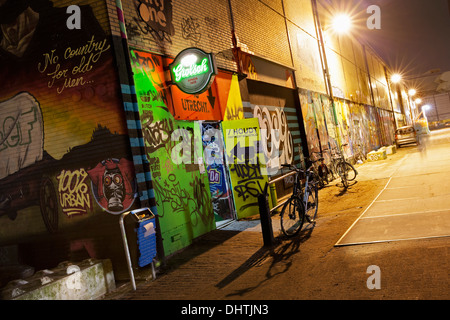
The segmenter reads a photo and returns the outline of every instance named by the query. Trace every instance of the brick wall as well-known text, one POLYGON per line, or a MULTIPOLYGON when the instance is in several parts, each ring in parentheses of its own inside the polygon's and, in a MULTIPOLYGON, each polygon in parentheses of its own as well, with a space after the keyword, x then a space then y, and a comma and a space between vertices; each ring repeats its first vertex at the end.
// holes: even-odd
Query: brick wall
POLYGON ((206 52, 214 52, 218 67, 227 69, 235 70, 235 64, 232 60, 231 47, 232 49, 231 27, 227 0, 216 0, 210 1, 206 0, 190 1, 173 1, 169 11, 168 0, 165 8, 166 26, 164 27, 156 23, 151 26, 142 19, 138 11, 141 4, 145 5, 146 1, 130 0, 124 0, 122 3, 129 46, 159 54, 174 57, 183 49, 194 46, 200 48, 206 52))

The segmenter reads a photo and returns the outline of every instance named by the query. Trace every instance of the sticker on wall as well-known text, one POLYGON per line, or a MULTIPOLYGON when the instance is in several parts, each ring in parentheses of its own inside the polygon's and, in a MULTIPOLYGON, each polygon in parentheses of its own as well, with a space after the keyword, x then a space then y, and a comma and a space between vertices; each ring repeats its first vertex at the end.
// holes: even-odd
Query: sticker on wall
POLYGON ((134 168, 132 162, 123 158, 121 159, 108 159, 101 162, 94 168, 88 171, 88 173, 92 183, 91 188, 98 205, 108 212, 114 214, 119 214, 129 209, 132 205, 137 195, 136 192, 136 183, 134 177, 134 168))

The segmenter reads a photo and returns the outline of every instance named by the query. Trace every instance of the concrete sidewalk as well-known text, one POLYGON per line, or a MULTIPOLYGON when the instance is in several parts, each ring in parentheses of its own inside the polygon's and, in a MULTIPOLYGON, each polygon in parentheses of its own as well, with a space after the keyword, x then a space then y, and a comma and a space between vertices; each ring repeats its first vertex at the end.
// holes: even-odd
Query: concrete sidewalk
POLYGON ((350 299, 449 299, 449 250, 450 238, 441 238, 340 247, 333 246, 386 185, 389 171, 379 169, 395 167, 410 150, 404 149, 382 161, 364 164, 358 167, 358 181, 344 193, 336 181, 319 192, 319 213, 316 227, 305 230, 297 238, 287 239, 280 234, 278 216, 272 216, 276 244, 272 247, 264 247, 259 220, 234 222, 225 228, 213 231, 195 240, 193 244, 169 259, 166 266, 160 268, 156 280, 137 281, 137 290, 133 291, 129 283, 119 284, 116 291, 104 297, 103 300, 255 300, 350 299), (370 266, 376 265, 381 272, 381 289, 369 289, 368 284, 370 266))

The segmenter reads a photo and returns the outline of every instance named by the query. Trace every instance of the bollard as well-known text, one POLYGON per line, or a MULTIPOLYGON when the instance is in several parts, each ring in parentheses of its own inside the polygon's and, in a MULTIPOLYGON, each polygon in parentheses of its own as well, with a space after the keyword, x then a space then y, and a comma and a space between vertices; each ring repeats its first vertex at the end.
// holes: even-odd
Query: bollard
POLYGON ((260 214, 260 218, 263 238, 264 246, 273 246, 275 242, 273 234, 272 222, 271 219, 267 193, 258 195, 258 202, 260 214))

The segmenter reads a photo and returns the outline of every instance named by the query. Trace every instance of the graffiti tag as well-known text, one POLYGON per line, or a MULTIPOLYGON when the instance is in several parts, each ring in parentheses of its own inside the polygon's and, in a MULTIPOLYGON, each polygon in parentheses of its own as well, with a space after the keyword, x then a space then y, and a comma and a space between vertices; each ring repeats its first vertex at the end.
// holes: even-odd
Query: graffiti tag
POLYGON ((153 115, 153 111, 144 111, 142 119, 142 128, 147 147, 149 148, 149 153, 153 153, 160 148, 164 147, 167 143, 171 141, 171 134, 173 131, 173 121, 167 118, 160 121, 154 121, 153 115))
POLYGON ((86 179, 88 175, 84 168, 73 171, 67 170, 63 170, 57 177, 59 184, 58 191, 60 204, 64 213, 69 216, 80 214, 86 214, 88 210, 92 208, 89 188, 86 179))
POLYGON ((167 106, 171 104, 170 98, 170 94, 164 80, 161 76, 163 72, 163 62, 161 57, 153 54, 141 52, 134 50, 130 50, 131 61, 134 67, 139 69, 146 74, 154 87, 155 90, 140 90, 138 94, 140 100, 144 108, 149 108, 157 101, 162 102, 167 106))
POLYGON ((172 0, 157 0, 153 1, 143 0, 134 0, 137 13, 139 15, 140 21, 134 17, 134 19, 138 27, 143 34, 151 34, 155 39, 160 41, 165 40, 171 42, 170 36, 174 34, 174 28, 172 24, 172 0), (142 21, 145 25, 141 25, 142 21))
POLYGON ((232 165, 230 171, 235 172, 238 178, 237 185, 233 188, 237 193, 237 197, 242 197, 244 201, 250 197, 256 197, 263 192, 263 188, 259 180, 265 180, 261 173, 261 168, 259 163, 255 164, 251 164, 247 161, 243 164, 238 164, 232 165))
POLYGON ((285 113, 281 108, 276 108, 274 113, 270 113, 267 107, 261 107, 256 105, 253 111, 254 117, 258 117, 261 128, 262 145, 264 153, 268 159, 267 162, 267 166, 271 173, 276 173, 280 167, 281 164, 291 164, 293 161, 293 144, 292 135, 289 130, 285 113))
POLYGON ((55 49, 43 54, 43 61, 39 62, 37 68, 39 72, 47 76, 49 79, 47 83, 48 88, 56 87, 56 91, 59 95, 67 88, 71 88, 81 86, 91 82, 84 76, 87 72, 91 71, 93 67, 100 59, 103 53, 110 49, 110 45, 106 45, 107 39, 96 41, 94 34, 83 46, 76 48, 67 47, 64 53, 61 57, 57 54, 55 49), (73 61, 73 64, 68 68, 63 68, 63 63, 68 61, 73 61), (75 61, 71 59, 76 59, 79 61, 75 61))

